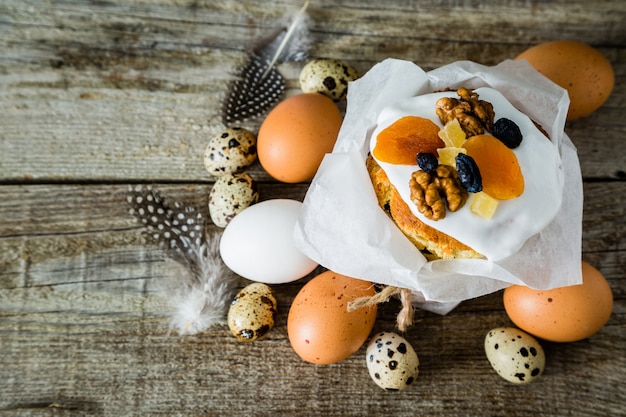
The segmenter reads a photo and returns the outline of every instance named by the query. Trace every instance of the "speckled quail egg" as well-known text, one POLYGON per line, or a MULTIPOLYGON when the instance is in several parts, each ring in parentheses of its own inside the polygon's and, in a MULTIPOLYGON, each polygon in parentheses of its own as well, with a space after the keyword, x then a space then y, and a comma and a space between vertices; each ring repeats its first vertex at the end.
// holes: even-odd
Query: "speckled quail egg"
POLYGON ((240 290, 232 302, 228 312, 227 322, 231 332, 234 336, 243 341, 253 341, 259 339, 270 331, 274 325, 277 309, 277 303, 271 289, 268 285, 261 283, 253 283, 240 290))
POLYGON ((222 176, 216 180, 209 194, 208 208, 211 219, 216 226, 220 227, 224 227, 239 213, 259 200, 259 195, 256 183, 252 177, 246 173, 240 173, 236 174, 227 174, 222 176))
POLYGON ((220 176, 225 174, 236 173, 240 172, 251 165, 256 160, 257 156, 256 136, 251 132, 245 129, 237 127, 232 127, 224 130, 212 138, 207 145, 204 155, 204 164, 206 169, 211 175, 220 176))
POLYGON ((366 356, 367 367, 371 377, 378 386, 388 391, 393 391, 404 390, 414 382, 418 375, 419 371, 419 360, 415 351, 406 339, 393 332, 381 332, 374 336, 370 341, 367 347, 366 356))
POLYGON ((521 330, 511 327, 501 327, 490 330, 486 335, 484 345, 486 355, 491 365, 494 369, 501 377, 510 382, 520 384, 525 384, 534 380, 542 374, 545 366, 545 355, 543 349, 536 339, 521 330))
POLYGON ((339 101, 346 97, 348 85, 349 82, 357 79, 358 75, 357 71, 349 65, 338 60, 326 58, 310 60, 302 69, 299 77, 300 87, 304 93, 320 93, 325 95, 335 101, 339 101))

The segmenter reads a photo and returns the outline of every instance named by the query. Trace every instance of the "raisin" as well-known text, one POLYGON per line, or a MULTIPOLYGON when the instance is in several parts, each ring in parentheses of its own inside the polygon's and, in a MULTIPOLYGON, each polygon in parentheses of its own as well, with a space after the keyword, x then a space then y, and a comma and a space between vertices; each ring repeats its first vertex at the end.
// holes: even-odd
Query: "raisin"
POLYGON ((461 184, 468 192, 476 193, 482 191, 482 178, 479 169, 474 160, 471 156, 461 153, 459 153, 455 158, 458 177, 461 184))
POLYGON ((417 163, 420 169, 429 173, 434 172, 438 165, 438 161, 437 158, 433 153, 425 152, 419 152, 416 157, 417 163))
POLYGON ((509 119, 505 118, 501 118, 494 123, 493 132, 492 132, 494 136, 505 144, 508 148, 513 149, 520 145, 522 138, 522 134, 517 124, 509 119))

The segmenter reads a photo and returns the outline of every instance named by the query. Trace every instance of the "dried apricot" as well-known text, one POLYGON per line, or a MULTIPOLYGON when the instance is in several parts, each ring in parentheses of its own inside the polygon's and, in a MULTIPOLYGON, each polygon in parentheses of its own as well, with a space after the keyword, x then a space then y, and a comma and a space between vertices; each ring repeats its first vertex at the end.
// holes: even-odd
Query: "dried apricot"
POLYGON ((474 136, 468 139, 462 146, 467 150, 467 154, 473 158, 480 171, 482 178, 483 191, 490 196, 499 200, 506 200, 518 197, 524 192, 524 180, 520 165, 514 152, 496 138, 490 135, 483 134, 474 136))
POLYGON ((430 120, 425 118, 414 116, 406 116, 401 118, 388 127, 383 130, 378 134, 376 144, 373 151, 374 157, 381 161, 394 164, 413 165, 417 165, 416 155, 423 152, 428 153, 435 153, 438 148, 444 147, 444 142, 439 138, 438 133, 440 129, 437 125, 430 120))

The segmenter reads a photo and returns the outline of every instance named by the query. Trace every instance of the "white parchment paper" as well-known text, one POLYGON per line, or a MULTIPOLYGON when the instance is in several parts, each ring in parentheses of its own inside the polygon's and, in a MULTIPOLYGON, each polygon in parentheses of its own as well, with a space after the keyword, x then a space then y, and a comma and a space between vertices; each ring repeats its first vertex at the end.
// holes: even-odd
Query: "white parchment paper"
POLYGON ((301 251, 321 265, 338 273, 382 284, 413 289, 414 301, 421 308, 443 314, 447 313, 461 301, 490 293, 514 284, 521 284, 542 290, 581 283, 582 195, 582 180, 576 149, 563 130, 569 103, 567 92, 538 73, 526 61, 505 61, 493 68, 467 61, 457 62, 426 73, 412 62, 388 59, 376 65, 367 73, 349 86, 345 118, 333 152, 326 155, 307 193, 294 233, 295 244, 301 251), (542 126, 560 152, 565 177, 562 208, 556 218, 540 233, 530 238, 517 254, 498 262, 477 259, 427 261, 379 207, 365 164, 371 134, 375 128, 378 114, 382 109, 398 100, 447 88, 457 88, 462 86, 470 88, 489 87, 497 89, 515 106, 542 126))

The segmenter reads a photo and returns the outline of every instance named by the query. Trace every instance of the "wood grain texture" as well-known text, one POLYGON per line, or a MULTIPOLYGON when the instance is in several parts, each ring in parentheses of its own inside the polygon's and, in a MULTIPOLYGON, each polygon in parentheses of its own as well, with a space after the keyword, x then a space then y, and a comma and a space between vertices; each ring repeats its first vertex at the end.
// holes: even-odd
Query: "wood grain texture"
MULTIPOLYGON (((248 48, 301 6, 301 1, 122 0, 118 1, 44 0, 4 0, 0 5, 0 416, 189 416, 256 415, 359 416, 367 415, 490 416, 626 416, 626 394, 620 385, 626 377, 626 212, 626 152, 622 152, 626 130, 626 6, 623 1, 487 1, 327 0, 310 2, 312 57, 334 57, 351 63, 362 73, 386 57, 412 60, 427 70, 465 58, 489 65, 511 58, 537 42, 563 38, 580 39, 598 48, 613 63, 617 81, 610 99, 595 114, 565 126, 578 149, 584 181, 583 258, 601 270, 611 285, 616 303, 609 323, 596 335, 580 342, 564 344, 542 342, 548 357, 544 376, 524 388, 506 383, 495 374, 483 354, 483 337, 490 328, 511 324, 503 309, 501 292, 466 301, 445 317, 418 310, 416 323, 405 335, 419 354, 421 365, 417 383, 407 391, 387 394, 373 384, 365 367, 364 348, 342 363, 317 367, 301 361, 289 346, 286 328, 288 307, 305 280, 275 287, 279 310, 276 327, 264 339, 252 344, 239 343, 223 325, 196 336, 180 337, 168 334, 168 303, 163 290, 176 276, 176 268, 143 235, 124 203, 128 184, 154 184, 167 198, 205 209, 213 180, 202 167, 202 153, 209 138, 224 128, 220 119, 221 103, 248 48)), ((257 162, 249 171, 258 181, 262 198, 304 198, 308 184, 287 185, 273 181, 257 162)), ((381 306, 374 331, 393 329, 399 303, 395 299, 381 306)), ((281 64, 290 95, 299 91, 297 79, 302 63, 281 64)), ((258 120, 243 125, 256 132, 258 120)))
MULTIPOLYGON (((145 4, 141 2, 110 3, 102 2, 10 2, 0 6, 7 17, 0 45, 4 49, 0 136, 0 152, 5 156, 0 167, 0 177, 12 181, 137 180, 211 181, 203 169, 200 151, 211 136, 224 129, 219 117, 223 98, 236 69, 244 58, 246 47, 271 30, 288 10, 295 10, 297 3, 260 6, 250 2, 227 2, 222 6, 192 2, 179 5, 168 2, 145 4)), ((389 57, 411 60, 428 70, 463 58, 490 65, 512 57, 538 41, 559 37, 579 38, 599 47, 616 67, 618 80, 626 61, 623 44, 623 8, 617 0, 586 8, 582 2, 520 3, 517 7, 494 2, 475 7, 461 3, 421 2, 418 8, 411 2, 395 2, 388 8, 381 8, 374 2, 319 3, 311 8, 313 47, 311 55, 345 59, 363 73, 379 60, 389 57), (531 32, 545 26, 552 28, 539 37, 531 32), (589 38, 588 33, 605 35, 600 39, 589 38)), ((567 131, 584 154, 593 159, 597 147, 614 148, 622 141, 623 125, 617 124, 626 94, 624 84, 619 82, 602 111, 585 120, 569 125, 567 131), (593 144, 586 140, 591 130, 598 131, 593 144)), ((601 154, 583 167, 585 177, 622 178, 626 164, 625 153, 601 154)), ((297 92, 298 63, 281 67, 289 85, 288 95, 297 92)), ((256 132, 258 121, 245 125, 256 132)), ((256 170, 258 177, 267 178, 263 170, 256 170)))

